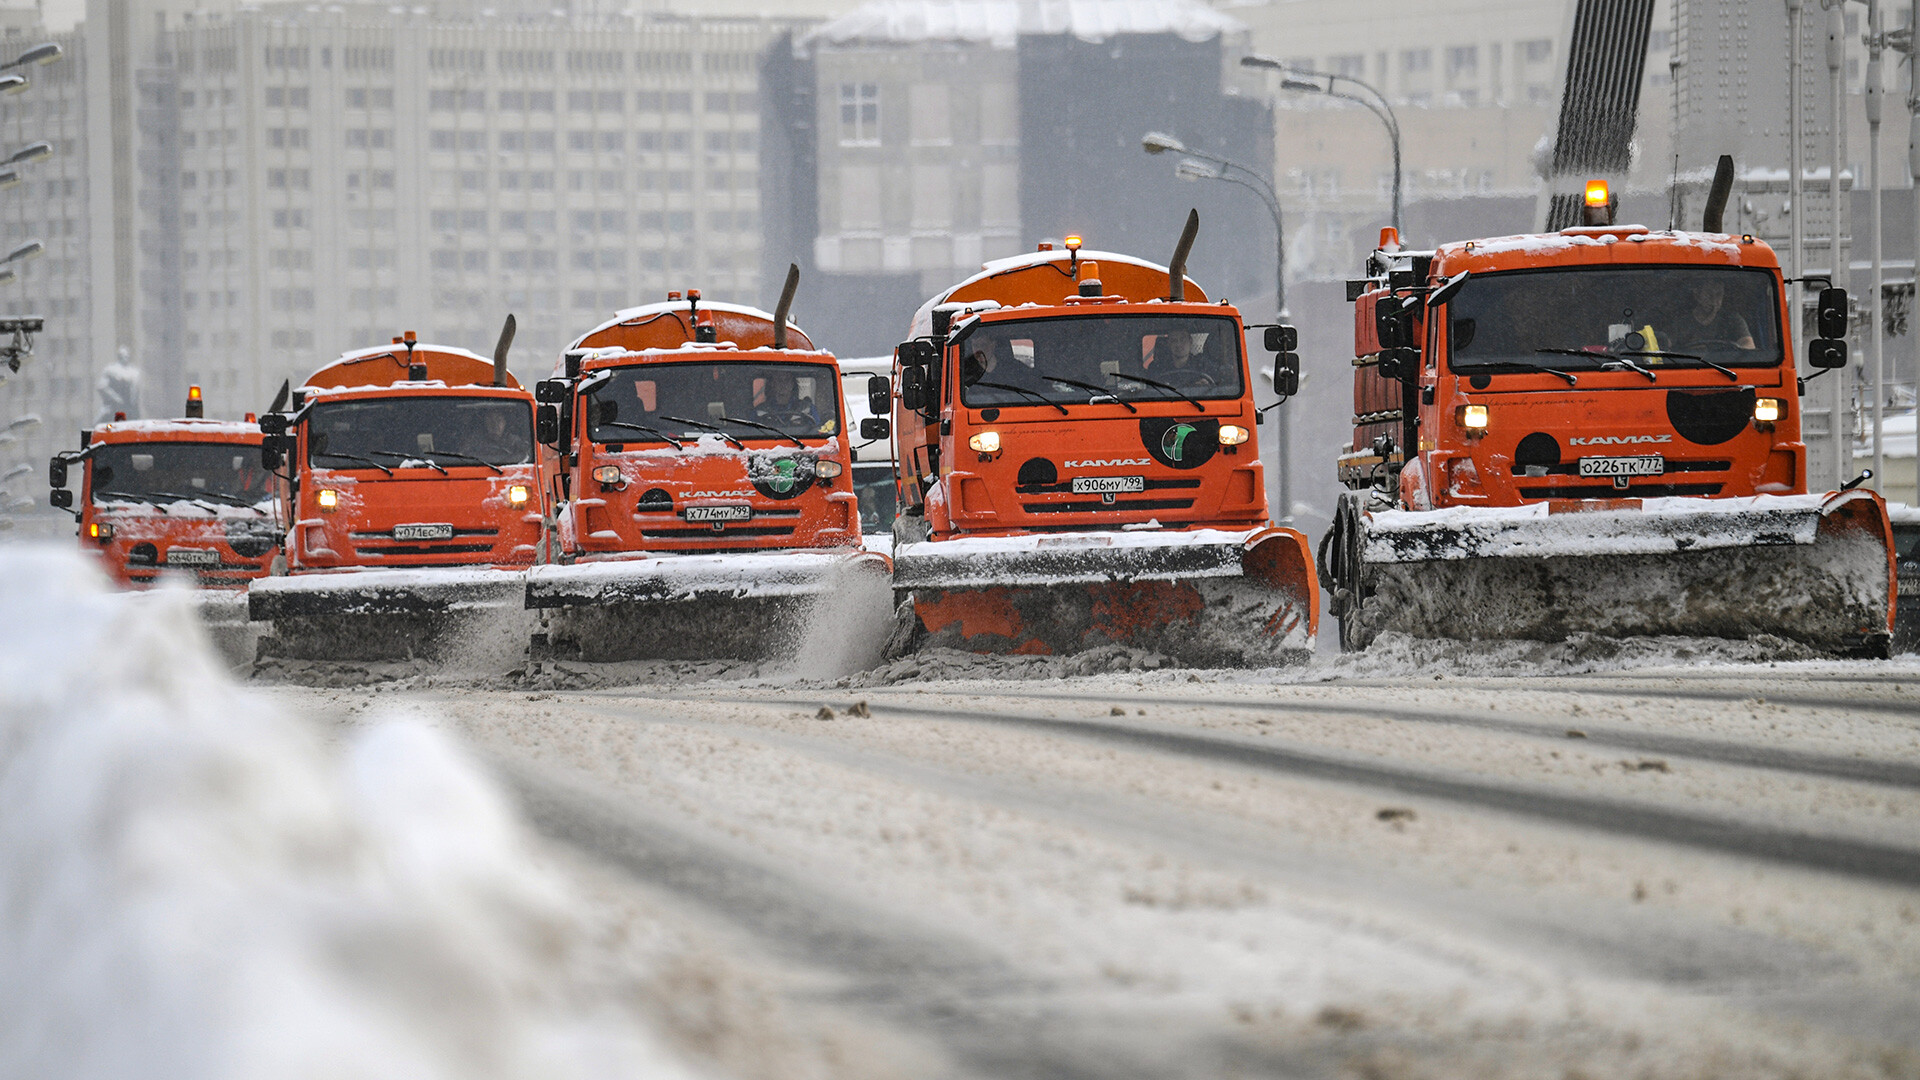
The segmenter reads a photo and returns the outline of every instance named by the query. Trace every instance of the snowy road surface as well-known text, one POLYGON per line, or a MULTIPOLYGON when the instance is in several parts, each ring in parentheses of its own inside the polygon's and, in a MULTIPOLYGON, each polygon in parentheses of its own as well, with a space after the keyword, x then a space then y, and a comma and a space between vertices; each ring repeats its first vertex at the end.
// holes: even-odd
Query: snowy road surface
POLYGON ((715 1074, 760 1077, 1920 1077, 1920 665, 1894 664, 1738 664, 1531 678, 1419 674, 1283 683, 1257 675, 1157 671, 1044 680, 910 681, 859 689, 756 680, 533 691, 419 679, 347 689, 258 684, 254 690, 344 740, 370 716, 413 710, 466 739, 510 786, 571 875, 628 925, 655 974, 660 1026, 689 1058, 715 1074))

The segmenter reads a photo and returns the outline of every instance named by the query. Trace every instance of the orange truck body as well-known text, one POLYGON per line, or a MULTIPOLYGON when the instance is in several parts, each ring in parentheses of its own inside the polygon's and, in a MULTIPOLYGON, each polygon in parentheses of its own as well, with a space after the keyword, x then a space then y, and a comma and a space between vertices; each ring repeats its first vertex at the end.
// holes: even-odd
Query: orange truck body
POLYGON ((1317 622, 1318 598, 1304 536, 1271 523, 1256 432, 1258 425, 1240 314, 1185 278, 1183 299, 1170 302, 1171 270, 1130 256, 1043 247, 1039 252, 988 264, 982 273, 927 301, 896 356, 894 426, 900 517, 895 546, 895 589, 911 596, 919 640, 981 651, 1061 654, 1112 644, 1148 647, 1196 664, 1273 662, 1305 657, 1317 622), (1169 339, 1192 343, 1192 358, 1173 359, 1169 339))
POLYGON ((261 642, 261 653, 312 659, 387 659, 443 655, 475 621, 520 609, 525 570, 543 555, 547 486, 535 451, 533 395, 500 366, 462 349, 397 340, 391 345, 353 351, 315 373, 292 395, 292 411, 263 417, 267 459, 284 466, 281 510, 288 524, 287 574, 260 581, 249 593, 249 618, 273 623, 273 636, 261 642))
POLYGON ((97 555, 104 569, 123 587, 146 587, 165 573, 185 575, 201 588, 238 590, 268 573, 279 549, 282 531, 268 472, 260 461, 261 434, 256 424, 193 417, 167 420, 115 420, 83 433, 83 450, 57 455, 51 464, 53 489, 73 499, 65 489, 78 469, 78 532, 83 548, 97 555))
POLYGON ((760 654, 790 616, 832 585, 834 573, 857 562, 883 574, 886 560, 861 549, 859 502, 852 485, 852 457, 836 360, 790 323, 776 348, 774 315, 743 306, 707 303, 675 293, 669 301, 627 310, 576 340, 539 393, 557 517, 554 563, 528 575, 527 605, 551 612, 542 651, 593 659, 760 654), (776 383, 792 387, 788 407, 776 403, 776 383))
POLYGON ((1872 601, 1850 606, 1843 622, 1814 627, 1821 604, 1878 589, 1875 547, 1889 551, 1884 503, 1866 490, 1809 498, 1801 397, 1785 283, 1773 249, 1752 236, 1650 230, 1638 225, 1588 225, 1553 233, 1453 242, 1429 252, 1403 252, 1389 229, 1365 279, 1354 283, 1353 439, 1336 466, 1349 495, 1321 551, 1320 567, 1349 647, 1363 646, 1383 626, 1419 632, 1382 614, 1363 625, 1358 610, 1375 594, 1404 598, 1426 586, 1435 636, 1556 637, 1585 628, 1614 633, 1787 634, 1843 650, 1877 650, 1892 612, 1872 601), (1693 601, 1610 601, 1606 588, 1553 577, 1581 563, 1664 582, 1693 601), (1797 586, 1774 613, 1744 605, 1738 594, 1767 579, 1761 556, 1789 558, 1797 586), (1822 543, 1826 537, 1861 539, 1862 554, 1831 581, 1817 581, 1820 556, 1783 549, 1822 543), (1457 614, 1477 583, 1463 577, 1498 565, 1502 584, 1486 597, 1486 618, 1457 614), (1399 311, 1407 344, 1383 348, 1381 311, 1399 311), (1548 515, 1595 514, 1581 524, 1529 521, 1523 509, 1535 505, 1548 515), (1595 624, 1583 624, 1568 593, 1592 599, 1595 624), (1508 603, 1527 588, 1544 593, 1527 613, 1508 603), (1385 589, 1374 578, 1390 563, 1405 579, 1385 589), (1444 618, 1442 594, 1451 594, 1457 615, 1444 618), (1584 529, 1586 549, 1568 537, 1584 529))

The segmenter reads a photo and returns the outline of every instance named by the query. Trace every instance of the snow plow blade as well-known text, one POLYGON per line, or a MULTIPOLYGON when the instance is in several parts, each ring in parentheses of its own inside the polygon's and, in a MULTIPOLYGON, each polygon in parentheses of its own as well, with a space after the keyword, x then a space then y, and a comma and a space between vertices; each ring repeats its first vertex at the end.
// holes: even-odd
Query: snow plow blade
POLYGON ((352 660, 443 659, 480 627, 526 620, 521 606, 526 571, 485 568, 440 568, 350 571, 263 578, 254 582, 248 593, 248 616, 255 622, 271 621, 273 633, 259 642, 259 656, 314 660, 352 660))
POLYGON ((543 612, 544 627, 534 637, 534 659, 624 660, 761 659, 796 649, 811 612, 824 597, 878 585, 881 602, 874 617, 885 619, 884 590, 889 560, 873 552, 853 550, 667 555, 535 567, 526 577, 525 607, 543 612))
POLYGON ((1421 638, 1559 640, 1580 632, 1609 636, 1674 635, 1740 639, 1769 634, 1837 655, 1886 655, 1892 626, 1893 562, 1885 504, 1870 490, 1827 495, 1549 502, 1517 507, 1361 513, 1357 499, 1344 500, 1321 559, 1348 648, 1360 648, 1385 631, 1421 638))
POLYGON ((1069 654, 1113 644, 1155 651, 1194 666, 1267 666, 1305 662, 1311 656, 1320 598, 1304 535, 1290 528, 1248 530, 1126 531, 917 542, 898 547, 894 567, 894 590, 912 599, 900 618, 915 620, 896 636, 893 652, 937 646, 987 653, 1069 654))

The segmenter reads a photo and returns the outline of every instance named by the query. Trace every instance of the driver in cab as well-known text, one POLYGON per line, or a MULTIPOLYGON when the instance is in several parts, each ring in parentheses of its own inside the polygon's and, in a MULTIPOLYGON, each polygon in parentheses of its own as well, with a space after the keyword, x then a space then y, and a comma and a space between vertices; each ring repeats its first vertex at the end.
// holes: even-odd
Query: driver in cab
POLYGON ((820 426, 820 418, 811 398, 799 396, 796 376, 792 372, 776 371, 767 377, 763 402, 756 408, 754 419, 766 424, 787 429, 797 428, 809 432, 817 430, 820 426))
POLYGON ((1210 386, 1216 383, 1204 353, 1204 342, 1196 342, 1197 335, 1185 330, 1167 330, 1156 335, 1151 347, 1151 357, 1146 372, 1159 380, 1181 387, 1210 386))
POLYGON ((1726 305, 1726 284, 1710 275, 1702 275, 1690 288, 1691 302, 1674 322, 1673 339, 1683 348, 1689 345, 1727 344, 1746 351, 1756 349, 1756 343, 1747 320, 1726 305))

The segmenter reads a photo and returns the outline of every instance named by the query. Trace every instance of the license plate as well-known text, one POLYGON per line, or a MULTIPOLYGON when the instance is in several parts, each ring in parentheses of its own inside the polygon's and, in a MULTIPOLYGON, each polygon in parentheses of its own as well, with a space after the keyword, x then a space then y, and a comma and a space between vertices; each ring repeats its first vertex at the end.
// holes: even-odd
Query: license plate
POLYGON ((1578 460, 1579 475, 1583 477, 1612 477, 1657 476, 1664 474, 1664 457, 1654 456, 1614 457, 1583 457, 1578 460))
POLYGON ((167 551, 167 565, 190 566, 218 566, 221 560, 217 551, 209 549, 172 548, 167 551))
POLYGON ((710 523, 723 522, 737 522, 750 520, 752 516, 752 508, 747 505, 715 505, 711 506, 691 506, 684 508, 683 514, 685 521, 710 523))
POLYGON ((1136 493, 1144 491, 1144 476, 1096 476, 1072 478, 1070 491, 1075 494, 1101 494, 1136 493))
POLYGON ((393 527, 393 539, 398 540, 423 540, 450 539, 453 535, 453 526, 449 524, 401 524, 393 527))

